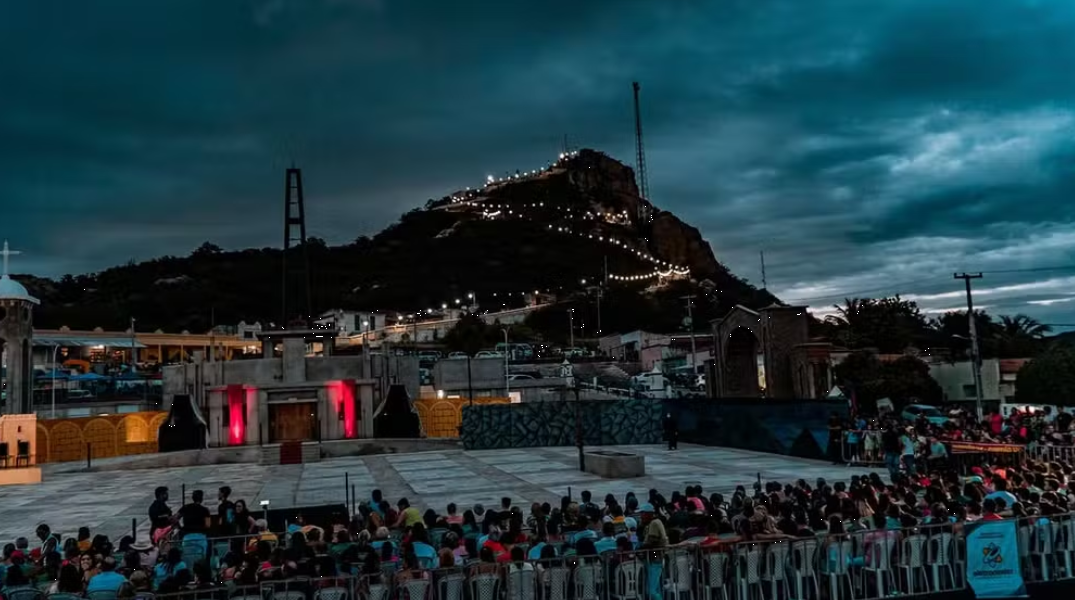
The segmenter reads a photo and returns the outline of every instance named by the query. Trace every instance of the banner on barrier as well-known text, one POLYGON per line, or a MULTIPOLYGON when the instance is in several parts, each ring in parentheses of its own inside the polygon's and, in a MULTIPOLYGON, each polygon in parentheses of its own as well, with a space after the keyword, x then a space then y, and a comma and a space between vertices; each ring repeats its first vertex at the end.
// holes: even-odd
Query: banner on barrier
POLYGON ((954 442, 949 442, 950 452, 954 454, 959 453, 1016 453, 1024 451, 1026 447, 1021 445, 1007 444, 993 444, 970 442, 954 442))
POLYGON ((967 567, 967 580, 977 598, 999 598, 1026 597, 1026 592, 1019 562, 1016 524, 1014 520, 981 521, 968 525, 966 531, 967 567))

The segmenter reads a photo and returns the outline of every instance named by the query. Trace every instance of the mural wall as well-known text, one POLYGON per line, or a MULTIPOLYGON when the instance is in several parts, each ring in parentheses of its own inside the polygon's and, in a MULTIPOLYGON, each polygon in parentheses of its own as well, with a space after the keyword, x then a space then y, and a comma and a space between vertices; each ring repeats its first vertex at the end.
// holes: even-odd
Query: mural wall
POLYGON ((823 458, 828 438, 827 420, 834 411, 843 417, 848 414, 848 403, 810 400, 782 400, 748 398, 744 399, 672 399, 664 402, 677 419, 680 433, 680 441, 711 446, 722 446, 809 458, 823 458))
POLYGON ((86 460, 88 450, 94 459, 158 452, 158 430, 167 418, 168 412, 137 412, 133 413, 79 418, 37 420, 37 461, 41 463, 86 460))
MULTIPOLYGON (((421 398, 413 403, 420 420, 426 438, 443 438, 458 439, 460 435, 460 426, 462 422, 462 408, 469 404, 469 400, 462 398, 434 398, 421 398)), ((474 399, 474 405, 506 404, 510 403, 510 399, 506 397, 479 397, 474 399)))
POLYGON ((654 444, 662 440, 661 416, 662 402, 650 399, 623 399, 606 401, 563 401, 531 402, 503 405, 463 406, 462 441, 466 449, 514 448, 576 445, 577 426, 580 420, 584 444, 588 446, 609 445, 654 444))

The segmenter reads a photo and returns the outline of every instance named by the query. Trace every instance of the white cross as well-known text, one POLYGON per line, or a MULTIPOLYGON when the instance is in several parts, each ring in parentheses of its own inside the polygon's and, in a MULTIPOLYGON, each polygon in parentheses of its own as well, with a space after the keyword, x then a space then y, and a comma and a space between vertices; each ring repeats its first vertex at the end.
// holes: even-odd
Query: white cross
POLYGON ((9 248, 8 242, 6 239, 4 242, 2 251, 0 251, 0 256, 2 256, 2 272, 0 272, 0 276, 5 277, 9 276, 9 257, 12 255, 18 255, 22 253, 19 251, 11 251, 9 248))

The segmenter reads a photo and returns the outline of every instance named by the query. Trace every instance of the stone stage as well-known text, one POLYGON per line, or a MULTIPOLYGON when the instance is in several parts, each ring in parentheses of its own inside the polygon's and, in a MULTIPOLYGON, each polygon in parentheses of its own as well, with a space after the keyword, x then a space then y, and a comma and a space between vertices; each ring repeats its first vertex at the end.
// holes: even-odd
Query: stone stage
POLYGON ((449 502, 456 502, 461 511, 477 503, 496 507, 505 495, 528 513, 530 502, 557 503, 570 487, 575 498, 583 490, 590 490, 598 503, 610 492, 621 498, 630 490, 643 497, 653 487, 667 495, 688 485, 701 485, 704 493, 719 492, 730 494, 738 484, 750 488, 760 471, 763 481, 825 478, 833 481, 871 472, 823 462, 741 450, 680 444, 680 450, 670 452, 659 446, 607 446, 588 450, 609 450, 643 454, 646 458, 646 476, 632 479, 606 479, 577 471, 577 450, 572 447, 530 448, 514 450, 445 451, 338 458, 304 465, 272 466, 237 464, 84 473, 71 471, 72 465, 43 465, 44 482, 33 485, 0 487, 0 544, 21 536, 32 538, 37 523, 45 522, 65 535, 73 535, 81 525, 116 539, 130 531, 133 517, 143 537, 147 529, 147 511, 156 485, 169 486, 173 511, 179 509, 181 489, 185 483, 188 497, 195 488, 204 490, 207 504, 215 510, 217 488, 226 484, 233 489, 232 500, 243 499, 254 510, 261 500, 269 499, 272 509, 345 502, 344 476, 347 472, 360 500, 368 498, 371 490, 379 487, 392 502, 403 496, 422 509, 431 507, 442 513, 449 502))

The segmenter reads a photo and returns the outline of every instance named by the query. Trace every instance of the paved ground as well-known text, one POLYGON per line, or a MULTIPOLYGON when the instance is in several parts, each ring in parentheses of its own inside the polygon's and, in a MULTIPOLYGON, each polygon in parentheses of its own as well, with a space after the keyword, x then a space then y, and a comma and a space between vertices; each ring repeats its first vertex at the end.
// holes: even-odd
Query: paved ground
POLYGON ((360 498, 368 498, 371 489, 380 488, 392 503, 403 495, 422 508, 432 507, 440 512, 452 500, 463 510, 476 503, 498 506, 500 497, 509 496, 516 505, 526 507, 533 501, 557 503, 570 487, 574 495, 587 488, 598 501, 610 492, 621 498, 630 490, 641 496, 654 487, 667 495, 690 484, 702 485, 704 493, 733 491, 736 485, 751 486, 760 471, 763 481, 825 478, 832 481, 869 471, 836 466, 828 463, 732 449, 685 445, 673 453, 656 445, 604 448, 646 454, 647 477, 627 480, 605 480, 577 470, 577 451, 571 447, 476 451, 447 451, 343 458, 296 466, 223 465, 85 473, 50 473, 46 467, 45 481, 40 485, 0 487, 0 543, 22 536, 32 537, 35 526, 42 521, 65 534, 74 534, 80 525, 115 538, 130 531, 132 518, 137 519, 140 532, 146 531, 147 511, 155 486, 166 485, 171 491, 173 509, 178 509, 183 483, 188 495, 197 488, 205 491, 208 504, 215 504, 216 489, 223 485, 232 486, 234 499, 244 499, 254 509, 260 500, 269 499, 273 508, 345 502, 345 472, 360 498))

